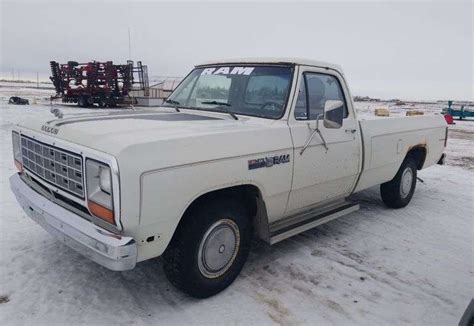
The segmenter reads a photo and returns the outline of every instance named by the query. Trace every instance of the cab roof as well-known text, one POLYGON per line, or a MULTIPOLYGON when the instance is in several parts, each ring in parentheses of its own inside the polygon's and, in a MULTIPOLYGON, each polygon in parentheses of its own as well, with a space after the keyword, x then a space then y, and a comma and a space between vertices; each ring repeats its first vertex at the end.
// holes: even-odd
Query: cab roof
POLYGON ((195 67, 222 64, 255 64, 259 63, 282 64, 290 64, 310 66, 332 69, 337 71, 342 74, 342 67, 338 65, 322 61, 301 58, 277 57, 255 57, 251 58, 236 58, 216 60, 212 60, 204 62, 195 67))

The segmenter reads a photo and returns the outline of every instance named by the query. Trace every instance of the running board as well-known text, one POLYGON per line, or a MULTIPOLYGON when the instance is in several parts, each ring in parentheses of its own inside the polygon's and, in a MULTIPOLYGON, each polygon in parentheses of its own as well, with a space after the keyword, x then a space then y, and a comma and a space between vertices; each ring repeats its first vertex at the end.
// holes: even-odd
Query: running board
POLYGON ((275 244, 285 239, 325 223, 358 210, 361 207, 357 204, 346 201, 335 207, 333 206, 321 211, 321 209, 317 210, 313 210, 299 214, 288 219, 285 219, 284 223, 278 223, 278 225, 270 226, 270 244, 275 244))

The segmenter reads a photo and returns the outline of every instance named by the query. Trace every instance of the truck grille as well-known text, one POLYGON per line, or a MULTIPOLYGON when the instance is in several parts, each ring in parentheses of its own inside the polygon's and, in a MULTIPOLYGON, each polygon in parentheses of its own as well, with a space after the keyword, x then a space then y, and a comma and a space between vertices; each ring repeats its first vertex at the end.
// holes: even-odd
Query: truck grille
POLYGON ((33 173, 45 181, 69 193, 79 197, 84 198, 83 164, 81 156, 60 149, 49 145, 44 144, 28 137, 21 135, 21 142, 22 159, 24 168, 33 173))

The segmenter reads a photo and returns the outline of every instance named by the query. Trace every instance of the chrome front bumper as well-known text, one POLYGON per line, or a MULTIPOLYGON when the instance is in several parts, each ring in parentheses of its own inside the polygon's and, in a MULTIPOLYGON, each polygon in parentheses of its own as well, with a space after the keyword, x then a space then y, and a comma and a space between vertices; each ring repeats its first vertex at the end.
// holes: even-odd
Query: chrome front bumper
POLYGON ((137 248, 136 243, 133 238, 115 234, 95 225, 70 211, 49 200, 32 189, 17 174, 10 177, 10 186, 18 201, 28 216, 43 227, 47 231, 56 238, 81 254, 95 262, 109 269, 117 271, 129 270, 135 268, 137 257, 137 248))

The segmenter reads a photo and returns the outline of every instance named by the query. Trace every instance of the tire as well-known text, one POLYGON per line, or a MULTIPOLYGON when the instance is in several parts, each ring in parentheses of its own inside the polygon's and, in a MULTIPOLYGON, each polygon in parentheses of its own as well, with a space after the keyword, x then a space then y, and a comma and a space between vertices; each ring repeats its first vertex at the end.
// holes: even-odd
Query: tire
POLYGON ((417 173, 417 167, 415 159, 411 156, 406 157, 396 175, 391 181, 384 183, 380 186, 380 191, 382 199, 385 205, 391 208, 401 208, 408 205, 412 198, 416 187, 417 173))
POLYGON ((101 108, 106 108, 107 106, 107 99, 103 97, 101 97, 98 102, 98 106, 101 108))
POLYGON ((163 256, 165 274, 170 282, 176 287, 191 296, 197 298, 206 298, 216 294, 228 287, 236 278, 245 264, 250 249, 253 231, 250 215, 242 204, 234 198, 223 197, 203 203, 184 216, 163 256))
POLYGON ((80 96, 78 100, 78 105, 81 107, 88 107, 88 101, 86 96, 80 96))

